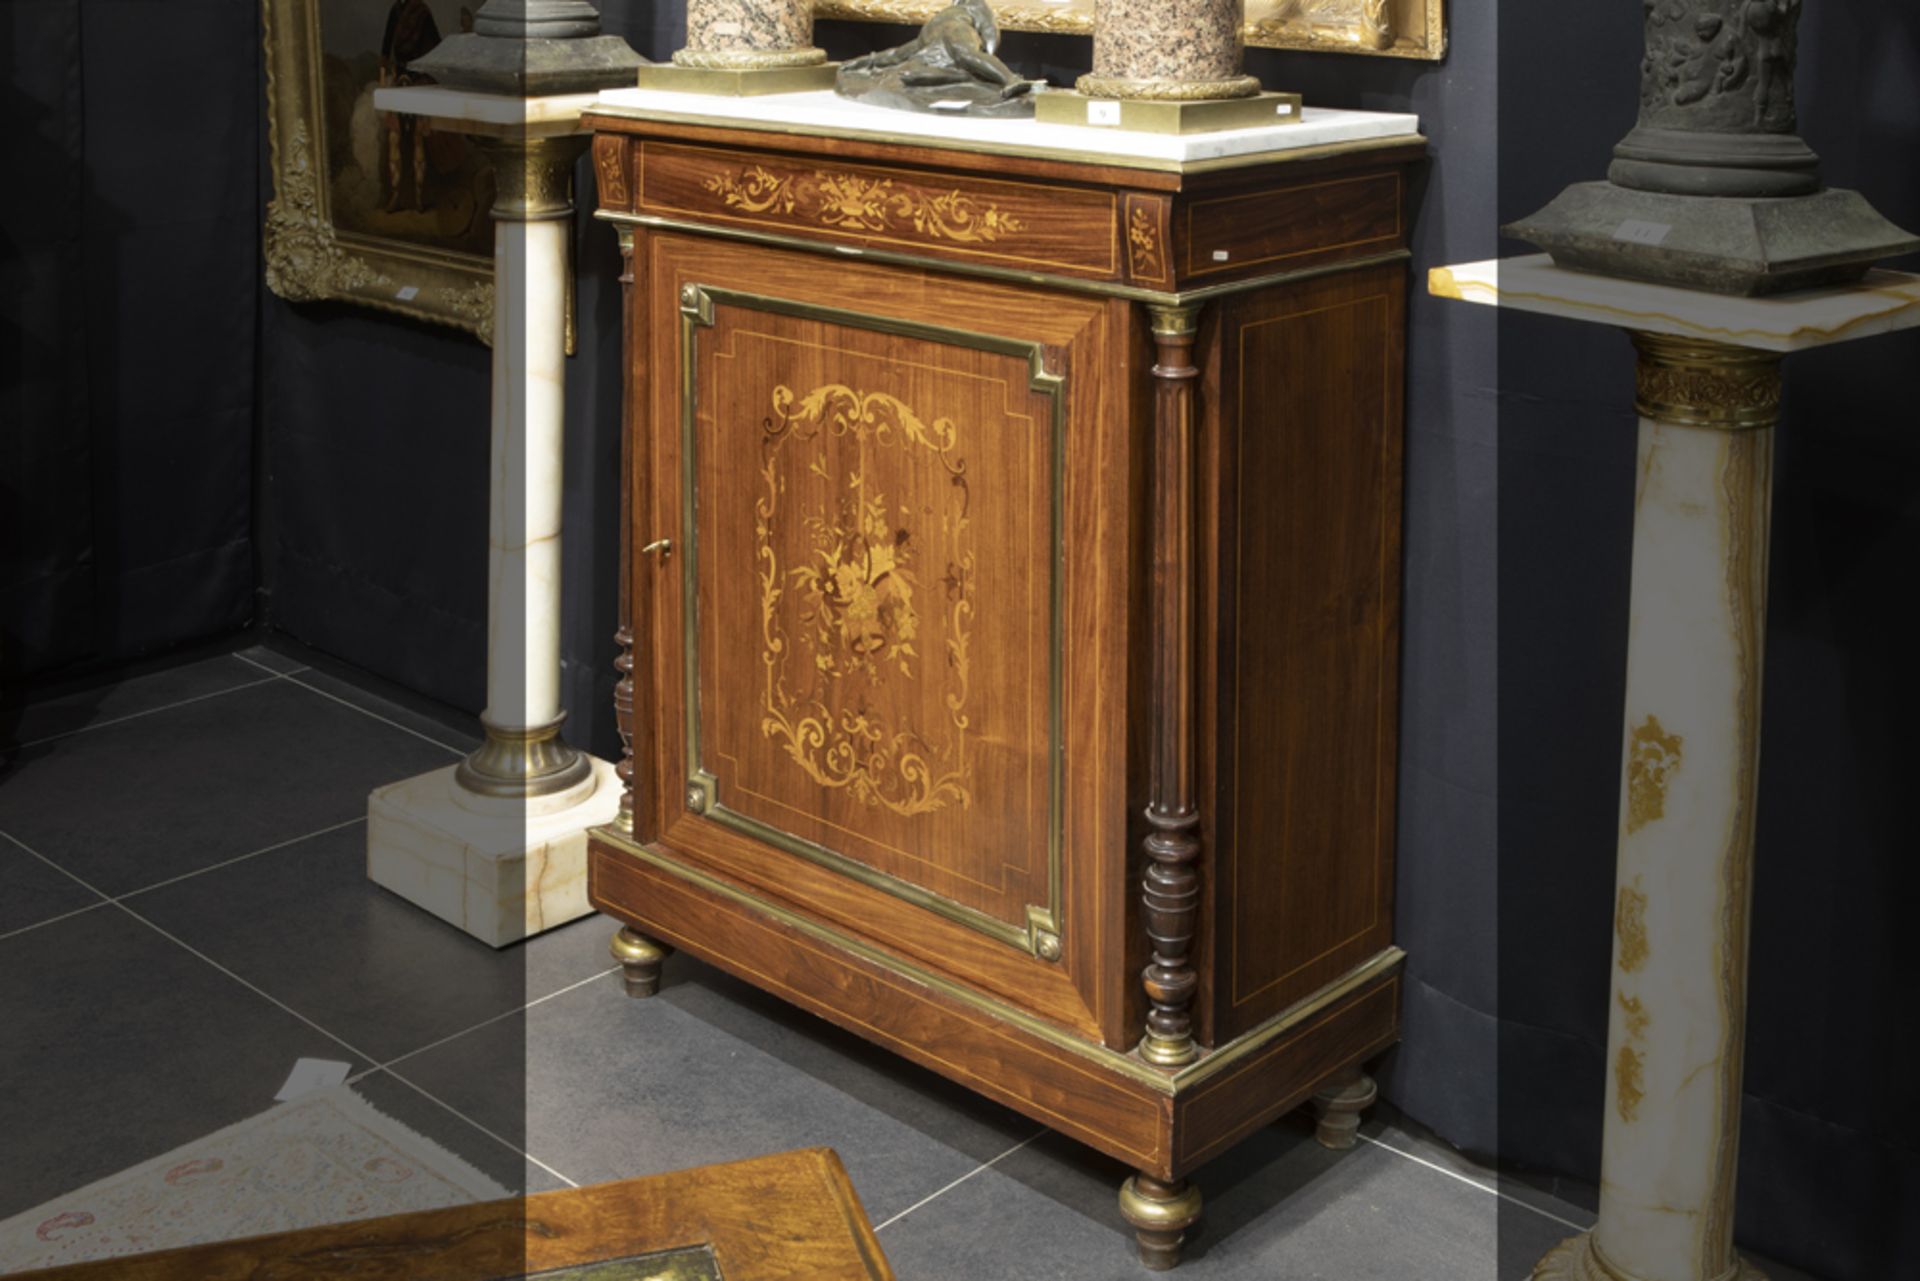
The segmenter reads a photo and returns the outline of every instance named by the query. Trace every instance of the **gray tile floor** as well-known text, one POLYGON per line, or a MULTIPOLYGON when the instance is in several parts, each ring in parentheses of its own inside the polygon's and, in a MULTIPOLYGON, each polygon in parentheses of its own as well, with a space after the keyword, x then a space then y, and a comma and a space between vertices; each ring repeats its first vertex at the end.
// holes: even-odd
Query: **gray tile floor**
MULTIPOLYGON (((516 1189, 549 1190, 817 1144, 838 1149, 897 1272, 910 1281, 1141 1277, 1114 1203, 1122 1167, 684 956, 672 957, 658 998, 630 1001, 605 950, 613 923, 593 917, 496 953, 364 880, 364 804, 372 786, 445 765, 473 745, 471 720, 380 699, 350 675, 321 673, 292 655, 255 648, 177 666, 30 706, 14 722, 0 785, 0 1129, 6 1139, 1 1218, 266 1109, 296 1057, 346 1059, 370 1102, 516 1189)), ((1350 1154, 1324 1152, 1299 1117, 1269 1128, 1202 1172, 1208 1214, 1180 1274, 1193 1278, 1466 1281, 1523 1277, 1548 1246, 1592 1221, 1587 1209, 1474 1165, 1383 1107, 1350 1154)))

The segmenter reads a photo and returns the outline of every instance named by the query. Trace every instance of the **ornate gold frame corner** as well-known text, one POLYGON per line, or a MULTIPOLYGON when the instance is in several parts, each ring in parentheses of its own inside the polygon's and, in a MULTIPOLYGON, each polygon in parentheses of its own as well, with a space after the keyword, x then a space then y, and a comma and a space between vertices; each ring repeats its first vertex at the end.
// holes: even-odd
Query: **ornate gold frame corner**
MULTIPOLYGON (((1251 46, 1441 61, 1447 50, 1445 0, 1249 0, 1244 42, 1251 46)), ((1049 3, 1045 0, 994 0, 993 7, 1002 29, 1085 35, 1093 31, 1093 0, 1049 3)), ((815 0, 815 15, 820 18, 919 24, 943 7, 947 0, 815 0)))
POLYGON ((267 287, 292 303, 338 299, 468 331, 487 343, 491 341, 494 294, 492 258, 341 230, 334 225, 324 167, 327 147, 321 73, 320 18, 324 0, 261 0, 273 195, 267 207, 263 239, 267 287))

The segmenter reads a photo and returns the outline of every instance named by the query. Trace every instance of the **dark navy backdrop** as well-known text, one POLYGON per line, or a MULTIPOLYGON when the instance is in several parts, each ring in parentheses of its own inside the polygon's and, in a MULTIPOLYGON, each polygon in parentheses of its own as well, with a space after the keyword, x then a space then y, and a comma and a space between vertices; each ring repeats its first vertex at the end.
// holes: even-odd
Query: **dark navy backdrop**
MULTIPOLYGON (((258 227, 266 196, 257 7, 251 0, 16 0, 0 8, 10 199, 4 202, 0 533, 6 538, 0 674, 46 676, 154 652, 256 622, 468 711, 484 697, 488 352, 471 338, 345 306, 284 304, 260 284, 258 227)), ((1252 71, 1321 105, 1418 111, 1435 156, 1415 195, 1415 295, 1410 328, 1400 931, 1411 956, 1404 1042, 1384 1073, 1388 1096, 1461 1147, 1591 1182, 1597 1175, 1633 459, 1628 345, 1617 333, 1427 300, 1420 286, 1428 266, 1495 255, 1498 222, 1530 211, 1568 182, 1597 176, 1633 116, 1640 6, 1453 0, 1451 57, 1439 65, 1253 50, 1252 71)), ((1780 449, 1741 1236, 1835 1281, 1920 1276, 1920 1097, 1910 1088, 1917 965, 1899 944, 1918 873, 1902 811, 1917 690, 1901 606, 1920 533, 1920 445, 1911 391, 1920 335, 1794 358, 1780 449)), ((572 738, 609 753, 620 331, 615 237, 583 214, 576 227, 582 353, 569 363, 564 653, 572 738)), ((1895 219, 1920 227, 1920 16, 1900 0, 1809 6, 1802 83, 1806 132, 1837 180, 1862 187, 1895 219)), ((679 43, 679 1, 603 0, 606 26, 656 58, 679 43)), ((1085 39, 1011 35, 1003 52, 1029 73, 1069 81, 1090 57, 1085 39)), ((901 28, 822 24, 820 41, 841 57, 900 37, 901 28)))

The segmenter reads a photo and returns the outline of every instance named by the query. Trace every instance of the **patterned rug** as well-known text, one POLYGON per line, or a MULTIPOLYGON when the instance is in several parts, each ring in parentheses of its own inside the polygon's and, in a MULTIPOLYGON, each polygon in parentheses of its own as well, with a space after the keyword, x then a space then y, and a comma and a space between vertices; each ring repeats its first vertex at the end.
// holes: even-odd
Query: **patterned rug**
POLYGON ((378 1112, 346 1086, 314 1092, 0 1223, 0 1272, 18 1271, 504 1197, 511 1194, 446 1150, 378 1112))

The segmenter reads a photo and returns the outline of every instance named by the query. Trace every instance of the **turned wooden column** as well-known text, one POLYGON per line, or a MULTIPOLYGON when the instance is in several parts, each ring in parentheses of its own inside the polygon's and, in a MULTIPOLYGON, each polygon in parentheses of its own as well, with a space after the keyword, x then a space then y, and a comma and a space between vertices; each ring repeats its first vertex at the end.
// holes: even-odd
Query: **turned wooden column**
MULTIPOLYGON (((615 826, 628 835, 634 831, 634 653, 632 570, 632 422, 623 420, 618 451, 617 474, 619 478, 618 543, 617 629, 614 637, 618 650, 613 664, 620 675, 613 697, 621 754, 615 768, 621 791, 615 826)), ((623 226, 618 237, 622 257, 621 288, 623 314, 630 315, 633 303, 633 231, 623 226)), ((635 402, 631 360, 622 359, 622 405, 631 407, 635 402)))
MULTIPOLYGON (((614 692, 616 725, 623 749, 615 769, 622 789, 614 827, 627 835, 634 834, 635 788, 634 728, 635 596, 632 583, 634 534, 636 529, 633 424, 630 419, 635 400, 632 362, 623 358, 623 402, 630 420, 623 421, 619 451, 620 501, 616 644, 620 647, 613 664, 621 675, 614 692)), ((609 944, 612 957, 621 965, 625 990, 631 998, 649 998, 658 992, 662 964, 673 950, 669 945, 630 927, 619 928, 609 944)), ((634 300, 633 231, 624 227, 620 229, 622 305, 630 316, 634 300)), ((665 555, 672 547, 665 539, 649 545, 646 555, 665 555)), ((616 164, 611 171, 624 182, 624 168, 616 164)))
POLYGON ((1200 307, 1158 304, 1150 308, 1156 349, 1151 541, 1152 746, 1143 892, 1144 920, 1153 953, 1142 978, 1150 1006, 1139 1054, 1155 1065, 1175 1068, 1197 1058, 1190 1008, 1198 980, 1190 956, 1199 902, 1199 816, 1195 799, 1196 555, 1194 448, 1195 393, 1199 372, 1192 360, 1200 307))

